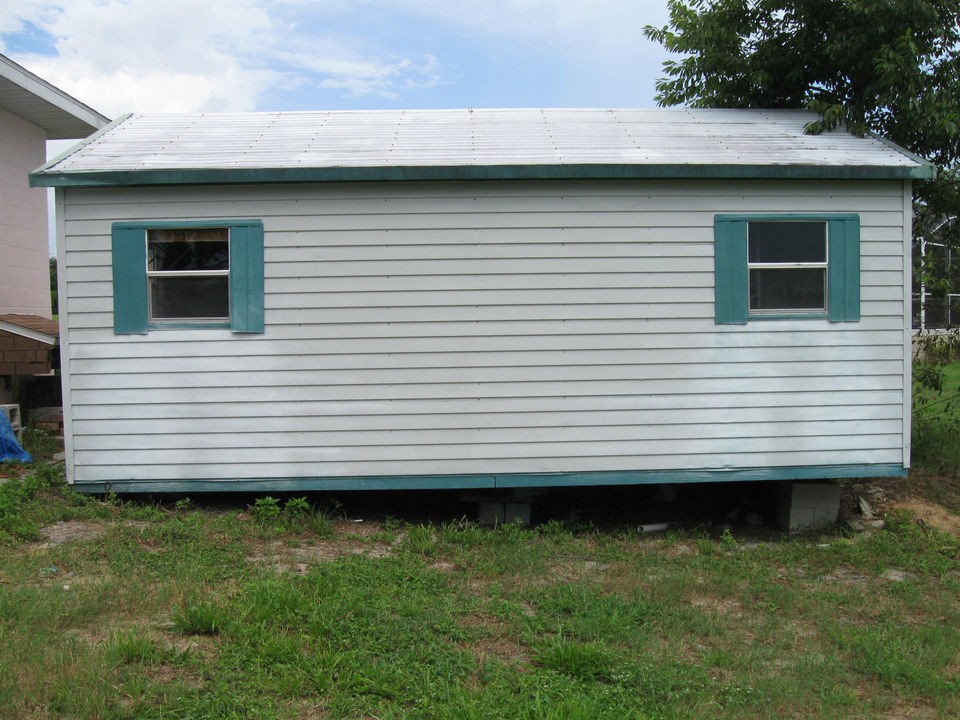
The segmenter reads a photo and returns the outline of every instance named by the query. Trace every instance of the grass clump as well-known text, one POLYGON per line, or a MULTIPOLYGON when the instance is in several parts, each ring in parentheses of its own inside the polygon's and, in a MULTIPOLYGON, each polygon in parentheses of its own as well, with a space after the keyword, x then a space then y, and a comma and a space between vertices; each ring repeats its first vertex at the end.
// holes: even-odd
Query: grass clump
POLYGON ((12 478, 0 483, 0 540, 33 540, 39 537, 40 520, 37 507, 42 501, 40 497, 41 491, 55 483, 59 478, 58 468, 50 465, 40 465, 31 468, 18 478, 12 478))
POLYGON ((955 478, 960 474, 960 336, 955 332, 945 335, 920 336, 917 340, 917 351, 914 358, 913 367, 912 455, 915 467, 955 478))

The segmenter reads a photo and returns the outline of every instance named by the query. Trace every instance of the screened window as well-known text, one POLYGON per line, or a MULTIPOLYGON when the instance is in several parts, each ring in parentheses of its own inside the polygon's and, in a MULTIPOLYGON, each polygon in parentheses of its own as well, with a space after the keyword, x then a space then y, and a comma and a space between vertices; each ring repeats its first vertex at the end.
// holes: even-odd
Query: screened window
POLYGON ((264 230, 260 220, 235 220, 196 221, 116 222, 112 227, 114 330, 117 334, 143 334, 155 329, 228 328, 236 333, 262 333, 264 328, 264 230))
POLYGON ((715 319, 718 324, 745 324, 752 321, 786 319, 826 319, 832 322, 855 322, 860 320, 860 218, 853 214, 758 214, 754 215, 717 215, 714 220, 715 300, 715 319))
POLYGON ((798 312, 813 311, 827 312, 827 227, 825 222, 801 221, 758 221, 748 223, 749 309, 751 313, 794 311, 798 312))
POLYGON ((229 275, 230 269, 229 232, 227 228, 172 229, 151 229, 147 231, 147 269, 149 301, 149 317, 150 321, 195 320, 229 321, 229 275))

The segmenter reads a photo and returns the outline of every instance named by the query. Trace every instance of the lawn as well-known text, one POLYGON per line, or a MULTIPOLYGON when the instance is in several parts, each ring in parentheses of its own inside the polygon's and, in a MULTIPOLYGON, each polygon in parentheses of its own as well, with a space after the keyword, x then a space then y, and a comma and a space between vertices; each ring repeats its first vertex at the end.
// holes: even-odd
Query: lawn
POLYGON ((162 505, 76 495, 62 484, 58 465, 42 464, 0 492, 0 718, 514 718, 572 720, 579 718, 939 718, 960 717, 960 539, 893 509, 882 532, 787 538, 769 530, 762 533, 695 529, 645 536, 629 525, 603 528, 556 518, 529 530, 511 525, 488 530, 463 520, 432 525, 388 516, 355 522, 343 508, 318 509, 299 499, 202 506, 188 500, 162 505))

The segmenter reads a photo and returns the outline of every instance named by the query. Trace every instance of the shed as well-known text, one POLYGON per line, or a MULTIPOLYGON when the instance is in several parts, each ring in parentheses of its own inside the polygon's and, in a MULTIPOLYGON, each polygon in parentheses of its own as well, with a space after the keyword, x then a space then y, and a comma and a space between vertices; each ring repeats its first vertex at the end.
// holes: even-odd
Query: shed
POLYGON ((797 111, 713 110, 492 109, 126 116, 32 174, 33 185, 56 187, 66 450, 69 481, 82 491, 161 492, 521 487, 757 480, 801 480, 906 474, 910 455, 910 296, 911 182, 934 176, 932 165, 876 137, 803 133, 814 116, 797 111))

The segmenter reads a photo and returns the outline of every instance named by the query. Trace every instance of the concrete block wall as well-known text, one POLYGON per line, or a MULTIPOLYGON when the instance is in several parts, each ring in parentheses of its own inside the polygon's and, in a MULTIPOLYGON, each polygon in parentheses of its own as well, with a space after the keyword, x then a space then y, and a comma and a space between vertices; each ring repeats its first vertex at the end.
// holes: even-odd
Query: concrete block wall
POLYGON ((0 375, 34 375, 45 374, 51 372, 50 355, 51 346, 33 339, 24 337, 0 330, 0 375))

